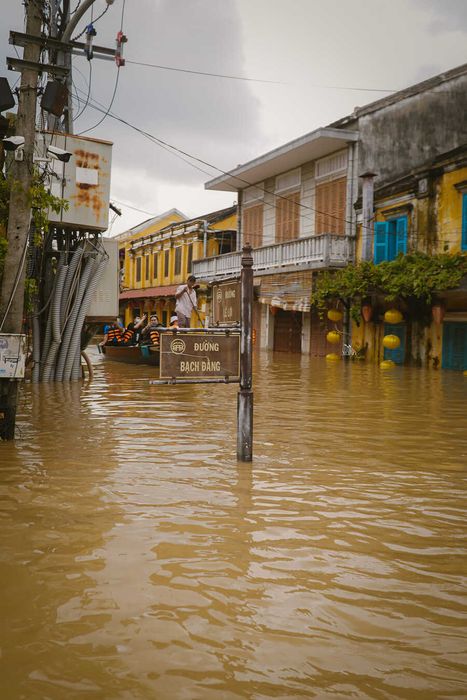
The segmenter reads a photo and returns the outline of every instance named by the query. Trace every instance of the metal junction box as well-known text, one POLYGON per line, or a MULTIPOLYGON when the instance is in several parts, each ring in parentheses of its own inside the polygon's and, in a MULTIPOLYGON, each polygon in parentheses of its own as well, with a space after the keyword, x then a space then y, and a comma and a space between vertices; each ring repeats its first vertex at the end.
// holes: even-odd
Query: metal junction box
POLYGON ((17 379, 24 378, 27 346, 26 335, 18 334, 0 334, 0 378, 4 378, 17 379))
POLYGON ((112 146, 111 142, 61 133, 39 132, 36 138, 35 157, 39 166, 47 167, 50 174, 50 188, 53 195, 66 199, 69 204, 68 210, 62 210, 59 214, 49 211, 49 223, 84 229, 103 231, 108 228, 112 146), (57 147, 72 154, 68 162, 63 162, 50 156, 49 146, 57 147))

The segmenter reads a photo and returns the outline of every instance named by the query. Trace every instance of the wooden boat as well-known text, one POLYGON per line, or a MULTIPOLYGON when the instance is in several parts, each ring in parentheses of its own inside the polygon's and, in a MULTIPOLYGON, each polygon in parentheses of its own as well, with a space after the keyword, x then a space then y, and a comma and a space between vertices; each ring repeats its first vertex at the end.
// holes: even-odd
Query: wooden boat
POLYGON ((107 359, 132 364, 147 364, 155 366, 159 366, 160 355, 159 352, 159 347, 153 346, 137 346, 139 345, 129 346, 108 345, 106 346, 99 346, 100 351, 107 359))

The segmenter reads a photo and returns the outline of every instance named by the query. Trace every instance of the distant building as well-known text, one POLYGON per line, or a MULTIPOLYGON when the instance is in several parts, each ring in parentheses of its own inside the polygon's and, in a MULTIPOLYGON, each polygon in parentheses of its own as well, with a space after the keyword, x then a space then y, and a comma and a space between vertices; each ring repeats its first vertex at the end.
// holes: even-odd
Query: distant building
MULTIPOLYGON (((227 208, 189 219, 185 217, 177 210, 172 210, 163 215, 131 229, 122 244, 123 255, 122 266, 124 273, 120 295, 120 312, 127 324, 138 314, 156 312, 163 325, 169 325, 171 314, 175 307, 175 293, 177 286, 186 281, 187 277, 192 271, 194 261, 211 256, 228 253, 236 248, 237 215, 237 206, 227 208)), ((192 321, 193 325, 199 325, 200 319, 204 320, 206 311, 206 288, 201 288, 198 293, 199 317, 193 317, 192 321)))

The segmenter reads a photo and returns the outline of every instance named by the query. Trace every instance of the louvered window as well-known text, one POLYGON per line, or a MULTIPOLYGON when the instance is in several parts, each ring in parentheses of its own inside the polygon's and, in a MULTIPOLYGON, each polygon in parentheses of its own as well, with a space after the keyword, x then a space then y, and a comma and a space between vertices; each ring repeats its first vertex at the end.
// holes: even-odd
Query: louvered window
POLYGON ((316 212, 316 234, 328 233, 333 234, 345 234, 346 196, 346 177, 335 180, 317 185, 316 190, 315 206, 316 212))
POLYGON ((250 244, 254 248, 262 246, 263 234, 263 204, 253 206, 243 209, 243 241, 250 244))
POLYGON ((300 192, 295 192, 284 196, 276 197, 276 224, 275 228, 276 238, 276 243, 279 243, 295 239, 299 237, 300 212, 300 192))
POLYGON ((140 257, 136 258, 136 276, 135 274, 136 279, 136 283, 140 283, 141 281, 142 263, 142 259, 143 258, 140 257))
POLYGON ((182 247, 180 246, 175 249, 174 274, 176 275, 180 275, 181 271, 182 255, 182 247))
POLYGON ((379 222, 375 223, 374 232, 374 260, 375 264, 385 261, 390 261, 396 258, 400 253, 407 254, 407 217, 404 216, 383 222, 379 222))

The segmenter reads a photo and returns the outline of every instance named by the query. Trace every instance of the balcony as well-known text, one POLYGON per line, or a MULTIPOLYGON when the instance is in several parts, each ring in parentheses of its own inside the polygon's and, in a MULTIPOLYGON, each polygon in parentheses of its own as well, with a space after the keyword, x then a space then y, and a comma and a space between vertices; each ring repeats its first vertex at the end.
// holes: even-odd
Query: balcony
MULTIPOLYGON (((354 259, 354 241, 341 235, 327 234, 322 234, 309 237, 261 247, 253 250, 253 269, 256 275, 269 274, 299 270, 307 270, 344 267, 354 259)), ((234 252, 194 261, 192 265, 193 274, 200 279, 211 281, 239 276, 241 269, 241 251, 234 252)))

